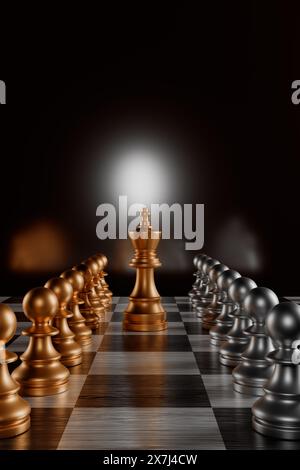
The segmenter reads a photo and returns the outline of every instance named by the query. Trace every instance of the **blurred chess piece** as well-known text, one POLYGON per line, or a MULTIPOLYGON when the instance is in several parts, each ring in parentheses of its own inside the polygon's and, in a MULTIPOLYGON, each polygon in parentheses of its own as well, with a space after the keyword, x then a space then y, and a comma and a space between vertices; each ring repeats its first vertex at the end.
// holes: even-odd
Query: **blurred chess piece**
POLYGON ((90 328, 86 325, 85 320, 80 311, 79 306, 85 302, 79 298, 79 293, 83 290, 84 286, 84 276, 78 271, 73 269, 64 272, 61 276, 69 282, 70 282, 73 288, 73 294, 70 303, 70 309, 73 315, 68 321, 70 328, 75 334, 75 339, 81 346, 85 346, 91 343, 92 339, 92 332, 90 328))
POLYGON ((70 372, 60 361, 61 356, 54 347, 52 341, 52 337, 58 334, 58 329, 52 326, 52 322, 57 312, 59 305, 57 297, 52 290, 42 287, 30 290, 25 296, 23 302, 23 309, 26 316, 33 324, 22 332, 23 335, 29 336, 29 343, 26 350, 21 356, 22 364, 13 371, 12 376, 20 385, 22 394, 30 396, 43 396, 61 393, 67 390, 70 372))
POLYGON ((202 320, 202 324, 204 329, 209 329, 215 325, 215 320, 221 312, 223 304, 222 299, 223 301, 224 295, 222 289, 218 287, 217 282, 218 277, 225 271, 229 270, 228 266, 221 263, 214 266, 209 272, 209 280, 214 284, 212 301, 203 312, 202 320))
POLYGON ((105 272, 105 268, 106 270, 108 264, 108 260, 106 256, 104 254, 98 253, 95 256, 96 259, 101 260, 102 260, 103 266, 103 267, 100 272, 100 281, 106 295, 107 294, 110 298, 110 303, 112 303, 112 293, 107 282, 106 282, 105 278, 108 274, 105 272))
POLYGON ((190 302, 192 302, 193 297, 196 295, 201 285, 203 278, 204 275, 201 268, 202 267, 202 263, 208 255, 202 254, 201 253, 196 255, 193 259, 193 264, 197 271, 192 274, 196 277, 194 284, 193 282, 192 288, 189 292, 188 294, 190 302))
POLYGON ((90 301, 91 292, 91 288, 94 286, 93 279, 90 269, 83 263, 81 264, 72 268, 72 269, 77 271, 81 273, 84 278, 84 286, 82 290, 79 294, 79 297, 83 302, 79 307, 81 313, 85 319, 87 325, 91 330, 95 330, 99 327, 100 319, 92 305, 90 301))
POLYGON ((30 428, 30 413, 31 409, 29 403, 18 395, 20 387, 14 379, 10 375, 7 364, 17 361, 17 354, 6 350, 5 346, 15 333, 17 324, 15 315, 11 308, 4 304, 0 304, 0 438, 7 438, 15 436, 25 432, 30 428))
POLYGON ((197 265, 198 269, 198 275, 200 278, 200 282, 198 286, 195 290, 194 294, 191 300, 192 302, 192 306, 194 307, 202 300, 202 296, 208 293, 209 291, 209 287, 208 282, 209 278, 206 274, 207 262, 213 259, 207 255, 203 255, 198 261, 197 265))
POLYGON ((103 302, 103 298, 100 294, 96 289, 98 286, 98 280, 99 266, 96 260, 91 257, 83 263, 88 267, 92 274, 92 280, 89 287, 89 300, 94 312, 98 317, 99 321, 104 318, 105 313, 105 309, 109 304, 109 299, 105 299, 107 303, 103 302))
POLYGON ((75 340, 75 335, 69 327, 67 318, 73 318, 73 313, 66 309, 73 295, 73 289, 71 284, 66 280, 62 278, 52 278, 44 285, 54 292, 58 299, 59 307, 54 318, 54 324, 58 331, 57 335, 53 337, 53 341, 54 347, 58 350, 61 355, 61 361, 65 366, 70 367, 78 365, 82 362, 82 349, 79 344, 75 340))
MULTIPOLYGON (((96 303, 92 302, 93 296, 92 289, 94 289, 94 285, 93 278, 91 271, 83 262, 81 264, 72 268, 74 270, 78 272, 83 276, 84 280, 84 285, 83 289, 79 292, 78 297, 81 302, 79 306, 80 313, 82 314, 85 319, 85 323, 91 330, 95 330, 99 327, 100 321, 100 314, 98 316, 97 309, 93 305, 99 306, 99 302, 98 297, 95 302, 96 303)), ((100 309, 100 313, 102 312, 103 314, 103 309, 100 309)))
POLYGON ((129 264, 129 266, 136 268, 136 280, 134 288, 129 298, 129 303, 124 312, 123 327, 125 330, 136 331, 159 331, 167 328, 166 313, 161 304, 160 296, 156 288, 154 278, 154 269, 162 265, 156 255, 156 250, 160 240, 161 232, 157 231, 153 231, 149 221, 148 209, 144 208, 141 212, 141 221, 135 232, 129 232, 129 236, 135 252, 133 258, 129 264))
POLYGON ((104 264, 102 259, 97 256, 92 256, 91 259, 97 263, 97 273, 94 277, 95 286, 95 290, 102 305, 104 306, 105 310, 110 310, 112 299, 111 295, 106 291, 102 284, 101 280, 101 276, 103 272, 103 270, 104 264))
POLYGON ((193 307, 197 312, 197 317, 202 318, 204 311, 211 302, 213 298, 214 283, 209 279, 209 273, 212 268, 221 263, 217 260, 212 258, 206 258, 202 265, 202 270, 204 274, 204 278, 201 287, 195 296, 193 297, 192 302, 193 307))
POLYGON ((235 302, 230 299, 228 295, 228 290, 234 281, 241 276, 237 271, 230 269, 225 271, 219 276, 217 280, 217 284, 218 288, 222 291, 223 295, 222 304, 222 308, 220 314, 216 317, 215 321, 215 325, 210 329, 210 341, 212 345, 216 346, 220 346, 226 339, 228 333, 232 327, 233 323, 233 319, 232 314, 237 307, 235 302))

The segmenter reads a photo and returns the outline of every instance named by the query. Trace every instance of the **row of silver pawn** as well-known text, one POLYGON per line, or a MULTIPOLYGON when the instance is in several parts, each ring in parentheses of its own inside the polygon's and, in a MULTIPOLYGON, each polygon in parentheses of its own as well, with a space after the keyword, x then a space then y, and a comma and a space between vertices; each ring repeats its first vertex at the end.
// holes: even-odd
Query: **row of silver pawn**
POLYGON ((298 348, 300 344, 300 305, 291 301, 280 302, 276 294, 270 288, 257 286, 254 280, 244 276, 210 256, 200 253, 193 260, 196 271, 194 275, 196 279, 188 295, 192 306, 203 328, 209 330, 211 346, 219 351, 219 359, 221 364, 232 368, 233 387, 236 392, 250 396, 258 397, 252 408, 252 423, 254 430, 264 435, 279 439, 292 440, 300 439, 300 352, 298 348))

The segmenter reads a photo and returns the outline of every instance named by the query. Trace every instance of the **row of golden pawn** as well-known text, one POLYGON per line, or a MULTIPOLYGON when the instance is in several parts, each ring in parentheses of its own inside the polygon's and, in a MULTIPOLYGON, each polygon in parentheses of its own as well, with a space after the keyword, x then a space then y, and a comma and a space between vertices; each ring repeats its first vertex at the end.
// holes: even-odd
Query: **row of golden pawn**
POLYGON ((29 338, 29 343, 25 351, 20 357, 22 362, 10 375, 7 364, 16 361, 18 357, 15 353, 6 350, 5 346, 15 334, 17 322, 15 314, 10 307, 4 304, 0 304, 0 438, 12 437, 28 430, 30 426, 30 404, 19 395, 28 396, 47 396, 67 391, 70 373, 68 367, 79 365, 82 361, 82 350, 92 342, 92 329, 96 329, 104 318, 106 310, 110 309, 112 298, 112 294, 105 280, 105 271, 108 261, 106 256, 102 254, 97 254, 75 267, 62 273, 59 277, 51 279, 44 286, 32 289, 25 296, 23 302, 23 309, 26 316, 33 324, 21 333, 29 338))

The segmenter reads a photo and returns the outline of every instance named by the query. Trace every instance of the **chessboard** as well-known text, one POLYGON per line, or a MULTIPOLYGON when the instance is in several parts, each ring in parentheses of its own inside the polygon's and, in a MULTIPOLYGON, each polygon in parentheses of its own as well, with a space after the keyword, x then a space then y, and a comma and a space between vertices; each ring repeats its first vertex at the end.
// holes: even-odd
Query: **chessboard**
MULTIPOLYGON (((156 333, 135 333, 122 331, 122 318, 128 299, 124 297, 114 297, 111 311, 106 313, 98 330, 93 332, 92 343, 84 349, 82 364, 70 368, 71 377, 68 391, 57 395, 27 398, 32 408, 30 430, 16 437, 0 440, 0 450, 63 450, 144 449, 194 450, 257 449, 300 449, 300 442, 279 440, 265 437, 252 430, 251 421, 251 407, 256 398, 233 392, 231 369, 220 364, 218 349, 210 344, 210 337, 191 308, 188 297, 163 297, 162 301, 167 314, 168 330, 156 333)), ((29 324, 22 310, 22 299, 17 297, 0 297, 0 301, 11 306, 16 314, 18 321, 17 331, 7 348, 21 355, 25 350, 28 339, 20 334, 29 324)), ((10 372, 18 365, 19 361, 10 365, 10 372)))

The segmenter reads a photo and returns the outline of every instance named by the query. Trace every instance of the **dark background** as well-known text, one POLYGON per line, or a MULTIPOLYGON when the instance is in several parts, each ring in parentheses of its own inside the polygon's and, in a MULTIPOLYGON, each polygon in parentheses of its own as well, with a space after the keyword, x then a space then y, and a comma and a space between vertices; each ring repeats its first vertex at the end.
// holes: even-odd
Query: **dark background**
MULTIPOLYGON (((0 61, 0 78, 7 84, 7 105, 1 107, 1 267, 0 271, 1 295, 24 294, 27 289, 44 283, 49 277, 99 251, 109 255, 110 285, 116 294, 129 295, 135 275, 127 266, 131 253, 130 241, 98 240, 96 236, 96 207, 103 202, 113 202, 119 186, 104 182, 122 157, 122 151, 112 158, 114 144, 142 142, 162 149, 161 165, 170 170, 166 201, 155 202, 205 203, 205 252, 254 279, 259 284, 273 288, 280 295, 300 295, 298 274, 300 261, 298 223, 300 106, 291 103, 291 82, 300 78, 299 56, 300 22, 299 8, 296 2, 246 2, 194 2, 186 6, 165 8, 153 4, 100 7, 94 11, 46 11, 35 11, 32 24, 24 20, 20 11, 12 29, 2 31, 3 52, 0 61)), ((192 251, 185 251, 183 241, 162 241, 158 252, 164 265, 156 275, 161 295, 185 295, 192 282, 192 251)))

